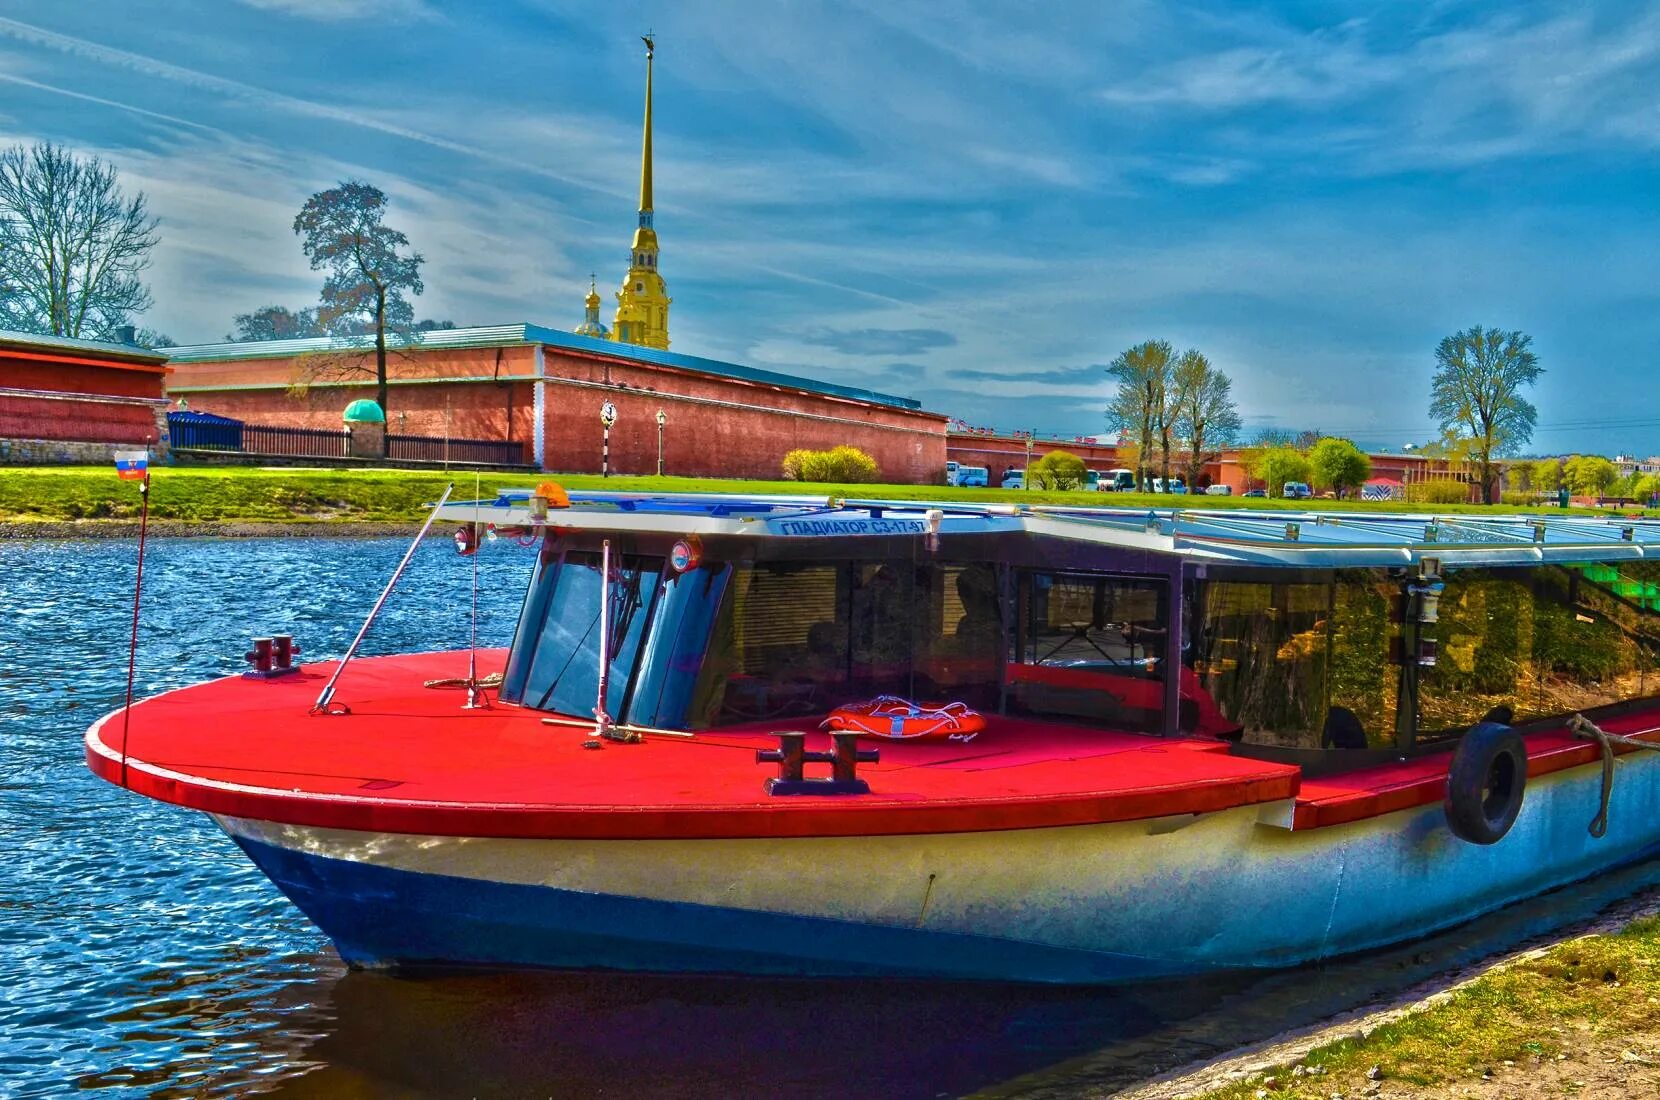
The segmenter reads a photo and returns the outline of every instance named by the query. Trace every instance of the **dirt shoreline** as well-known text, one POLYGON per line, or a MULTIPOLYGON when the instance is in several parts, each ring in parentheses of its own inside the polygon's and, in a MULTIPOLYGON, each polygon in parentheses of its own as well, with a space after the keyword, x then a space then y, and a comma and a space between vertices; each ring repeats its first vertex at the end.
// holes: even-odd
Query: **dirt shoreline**
MULTIPOLYGON (((381 537, 412 534, 420 529, 420 523, 393 521, 211 521, 151 520, 147 536, 163 538, 308 538, 381 537)), ((0 540, 47 539, 136 539, 140 525, 137 520, 79 520, 75 521, 0 521, 0 540)))

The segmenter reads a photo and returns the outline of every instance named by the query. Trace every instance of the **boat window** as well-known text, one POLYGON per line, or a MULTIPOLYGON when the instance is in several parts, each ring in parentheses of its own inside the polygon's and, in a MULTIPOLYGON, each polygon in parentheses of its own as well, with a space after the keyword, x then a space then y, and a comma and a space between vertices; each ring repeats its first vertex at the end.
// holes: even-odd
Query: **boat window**
POLYGON ((1008 669, 1008 707, 1011 713, 1086 719, 1129 731, 1162 732, 1164 707, 1163 669, 1168 630, 1167 585, 1163 580, 1066 573, 1031 572, 1020 575, 1018 586, 1018 628, 1008 669))
MULTIPOLYGON (((548 586, 540 621, 521 622, 518 644, 526 650, 516 663, 524 669, 522 685, 509 697, 505 681, 503 698, 515 699, 525 705, 585 717, 592 714, 597 703, 602 608, 601 553, 591 551, 566 551, 556 570, 551 570, 536 583, 548 586)), ((661 558, 619 554, 613 558, 609 614, 610 663, 606 699, 607 712, 614 718, 621 717, 643 637, 660 590, 661 558)))
POLYGON ((927 702, 962 701, 980 709, 996 706, 1002 632, 995 570, 987 565, 955 565, 893 560, 828 564, 758 563, 738 567, 713 630, 689 718, 693 728, 790 717, 823 716, 836 706, 888 693, 927 702))
POLYGON ((1190 659, 1197 683, 1182 692, 1197 699, 1199 712, 1218 712, 1246 743, 1279 747, 1353 749, 1393 745, 1399 674, 1391 656, 1392 639, 1398 632, 1391 613, 1401 587, 1381 570, 1343 570, 1319 580, 1288 583, 1270 575, 1261 580, 1216 580, 1197 582, 1190 659))
POLYGON ((1632 563, 1458 570, 1448 573, 1439 606, 1439 621, 1425 631, 1438 640, 1435 665, 1422 668, 1419 675, 1419 739, 1451 736, 1495 713, 1519 722, 1660 695, 1660 564, 1632 563))

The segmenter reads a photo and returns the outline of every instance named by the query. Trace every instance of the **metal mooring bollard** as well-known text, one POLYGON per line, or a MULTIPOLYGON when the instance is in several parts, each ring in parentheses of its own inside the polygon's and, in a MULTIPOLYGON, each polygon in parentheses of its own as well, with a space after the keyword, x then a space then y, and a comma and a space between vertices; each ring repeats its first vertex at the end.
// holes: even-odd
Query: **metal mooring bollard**
POLYGON ((256 637, 251 640, 251 649, 242 656, 252 667, 242 674, 244 678, 269 679, 299 672, 292 664, 292 657, 300 651, 299 647, 293 644, 292 635, 280 634, 267 637, 256 637))
POLYGON ((831 734, 833 748, 831 752, 807 751, 805 747, 806 733, 801 731, 775 731, 774 736, 779 737, 779 749, 756 750, 757 763, 776 762, 779 766, 777 775, 766 780, 766 790, 773 795, 824 795, 869 793, 869 783, 857 777, 857 765, 862 762, 878 762, 878 750, 862 750, 857 747, 858 731, 836 731, 831 734), (807 763, 830 763, 832 773, 829 778, 808 779, 803 775, 807 763))

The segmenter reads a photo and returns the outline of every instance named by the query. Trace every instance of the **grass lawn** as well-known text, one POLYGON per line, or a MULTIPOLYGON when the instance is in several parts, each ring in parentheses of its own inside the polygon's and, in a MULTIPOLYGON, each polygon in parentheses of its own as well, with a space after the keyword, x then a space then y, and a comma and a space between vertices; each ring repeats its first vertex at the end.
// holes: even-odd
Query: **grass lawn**
MULTIPOLYGON (((152 517, 188 522, 242 522, 419 521, 453 477, 456 499, 472 499, 475 475, 423 471, 301 468, 195 467, 153 467, 152 517)), ((585 490, 756 493, 918 500, 1143 507, 1242 508, 1305 510, 1311 506, 1326 510, 1502 513, 1539 510, 1504 506, 1373 504, 1349 501, 1287 501, 1252 498, 1030 491, 905 485, 836 485, 777 481, 544 474, 569 489, 585 490)), ((0 470, 0 521, 48 521, 137 518, 139 498, 135 483, 120 481, 110 467, 22 467, 0 470)), ((483 495, 491 496, 501 487, 531 487, 543 478, 530 474, 483 474, 478 481, 483 495)))
POLYGON ((1371 1092, 1389 1096, 1493 1095, 1498 1096, 1572 1095, 1587 1088, 1591 1095, 1653 1096, 1660 1091, 1660 1018, 1660 920, 1648 917, 1619 932, 1575 939, 1464 984, 1439 1003, 1377 1028, 1364 1038, 1345 1039, 1316 1049, 1300 1062, 1201 1095, 1204 1100, 1359 1097, 1371 1092))

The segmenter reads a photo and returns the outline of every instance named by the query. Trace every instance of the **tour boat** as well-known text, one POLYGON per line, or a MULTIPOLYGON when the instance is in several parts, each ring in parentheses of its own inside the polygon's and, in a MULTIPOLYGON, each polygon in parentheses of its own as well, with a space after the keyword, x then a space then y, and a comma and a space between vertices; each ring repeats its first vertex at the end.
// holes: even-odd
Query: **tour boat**
POLYGON ((85 736, 91 770, 142 795, 207 812, 355 966, 399 968, 463 965, 754 975, 886 976, 1057 983, 1117 983, 1297 964, 1413 939, 1658 851, 1660 740, 1660 521, 1618 517, 1140 510, 783 497, 566 493, 549 482, 535 490, 436 506, 427 524, 455 525, 459 551, 535 555, 534 568, 510 648, 355 658, 295 666, 287 637, 256 640, 248 673, 167 692, 101 718, 85 736))

